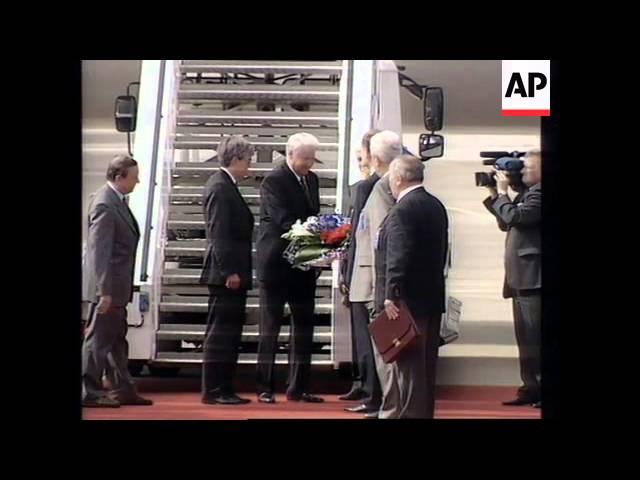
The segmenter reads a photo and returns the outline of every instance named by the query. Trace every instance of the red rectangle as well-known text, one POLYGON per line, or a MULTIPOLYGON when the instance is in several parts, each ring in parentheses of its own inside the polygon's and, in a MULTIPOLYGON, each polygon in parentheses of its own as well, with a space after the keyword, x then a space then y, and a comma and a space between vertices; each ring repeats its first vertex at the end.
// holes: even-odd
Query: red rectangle
POLYGON ((550 116, 550 110, 548 109, 546 110, 502 110, 502 116, 550 116))

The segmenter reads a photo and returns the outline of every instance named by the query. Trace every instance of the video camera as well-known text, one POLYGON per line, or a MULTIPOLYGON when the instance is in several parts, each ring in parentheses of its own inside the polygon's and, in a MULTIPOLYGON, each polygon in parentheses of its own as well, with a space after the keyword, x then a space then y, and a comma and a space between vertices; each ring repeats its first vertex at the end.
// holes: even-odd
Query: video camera
MULTIPOLYGON (((488 159, 482 161, 483 165, 492 165, 498 171, 505 171, 511 187, 517 191, 524 189, 525 186, 522 180, 522 170, 524 166, 524 162, 520 159, 527 153, 515 151, 511 152, 501 151, 488 151, 484 152, 480 152, 480 157, 488 159)), ((485 187, 497 187, 495 176, 495 172, 491 172, 475 172, 475 178, 476 186, 485 187)))

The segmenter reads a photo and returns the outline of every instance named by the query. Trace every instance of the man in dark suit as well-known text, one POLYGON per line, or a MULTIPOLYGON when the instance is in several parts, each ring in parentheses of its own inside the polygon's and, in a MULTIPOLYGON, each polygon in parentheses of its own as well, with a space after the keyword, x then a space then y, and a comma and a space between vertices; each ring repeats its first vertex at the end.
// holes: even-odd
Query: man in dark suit
POLYGON ((313 341, 316 277, 316 270, 304 271, 292 267, 282 256, 288 242, 280 237, 298 220, 304 221, 309 217, 319 214, 319 183, 317 175, 311 171, 319 143, 312 134, 300 133, 289 137, 286 149, 286 161, 275 168, 265 176, 260 189, 260 225, 256 244, 257 254, 257 274, 260 285, 260 339, 258 349, 257 388, 259 402, 275 403, 274 368, 277 341, 284 315, 284 304, 288 303, 292 315, 289 374, 287 397, 288 401, 323 402, 322 398, 308 394, 309 379, 313 341))
POLYGON ((389 395, 395 398, 393 409, 380 412, 379 418, 434 418, 436 367, 438 353, 440 322, 445 309, 445 287, 444 268, 447 255, 448 225, 446 210, 440 201, 426 191, 423 185, 423 174, 424 166, 418 158, 407 155, 401 155, 393 161, 390 167, 389 184, 396 204, 381 225, 376 243, 375 266, 376 271, 375 310, 380 313, 384 308, 390 318, 397 318, 401 302, 405 304, 415 320, 420 333, 415 345, 401 354, 393 365, 396 374, 389 395))
POLYGON ((507 232, 505 256, 505 278, 503 290, 503 298, 512 298, 515 332, 519 351, 520 373, 523 384, 517 392, 517 398, 502 403, 506 405, 533 405, 540 409, 540 379, 541 375, 540 356, 541 316, 541 238, 540 234, 541 220, 541 154, 539 150, 531 150, 524 159, 523 182, 529 188, 515 195, 512 201, 508 194, 509 178, 502 172, 496 172, 497 189, 489 187, 491 195, 482 202, 496 218, 500 229, 507 232))
MULTIPOLYGON (((380 401, 381 392, 378 377, 376 372, 370 336, 368 330, 369 317, 366 302, 349 302, 351 325, 352 348, 353 380, 351 390, 346 394, 338 398, 342 400, 362 400, 369 399, 372 407, 377 407, 380 401)), ((371 138, 380 130, 370 129, 363 137, 360 152, 359 166, 362 172, 366 168, 371 174, 366 178, 356 183, 352 188, 353 193, 350 214, 353 232, 346 257, 341 263, 341 292, 348 300, 349 288, 353 273, 356 248, 356 233, 361 212, 374 186, 380 177, 371 167, 371 155, 370 146, 371 138)), ((357 412, 366 412, 366 408, 359 405, 348 410, 357 412)))
POLYGON ((125 155, 117 155, 110 163, 107 172, 107 183, 96 193, 91 202, 88 224, 88 236, 83 278, 84 282, 83 299, 90 303, 89 322, 86 329, 82 351, 83 407, 118 407, 122 405, 152 405, 152 401, 139 396, 128 370, 127 315, 127 305, 133 299, 133 281, 136 251, 140 235, 139 226, 126 202, 126 195, 132 192, 139 181, 137 161, 125 155), (102 380, 104 372, 112 388, 111 393, 104 390, 102 380))
POLYGON ((249 142, 238 136, 223 138, 216 152, 221 169, 209 178, 204 189, 203 200, 207 239, 207 248, 200 282, 209 285, 209 306, 205 339, 202 384, 202 402, 208 404, 226 404, 233 405, 244 404, 250 401, 237 396, 233 387, 233 378, 236 369, 243 326, 245 322, 247 291, 252 288, 252 236, 254 220, 253 214, 238 190, 237 183, 248 176, 250 163, 255 150, 249 142))

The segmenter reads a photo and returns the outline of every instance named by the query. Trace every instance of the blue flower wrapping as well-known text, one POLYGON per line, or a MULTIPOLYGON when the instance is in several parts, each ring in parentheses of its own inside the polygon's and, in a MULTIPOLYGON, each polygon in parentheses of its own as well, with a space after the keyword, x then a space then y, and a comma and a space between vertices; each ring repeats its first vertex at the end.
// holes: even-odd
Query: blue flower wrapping
POLYGON ((330 248, 322 244, 319 234, 334 230, 350 222, 349 218, 339 214, 324 214, 317 217, 309 217, 302 225, 299 221, 281 237, 290 241, 283 253, 283 257, 295 268, 306 271, 312 268, 319 268, 331 265, 332 262, 341 258, 348 246, 350 238, 348 237, 337 247, 330 248))

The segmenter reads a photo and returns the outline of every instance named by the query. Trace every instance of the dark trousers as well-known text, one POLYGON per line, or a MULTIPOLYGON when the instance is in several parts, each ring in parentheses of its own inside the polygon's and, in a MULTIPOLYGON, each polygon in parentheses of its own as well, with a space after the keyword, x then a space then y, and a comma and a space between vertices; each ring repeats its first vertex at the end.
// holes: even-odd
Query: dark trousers
POLYGON ((128 344, 126 338, 128 328, 126 306, 112 306, 104 315, 97 312, 96 304, 92 304, 82 349, 82 367, 83 399, 94 399, 105 396, 108 392, 103 389, 102 378, 105 374, 113 389, 111 393, 121 397, 126 397, 136 395, 136 389, 128 370, 128 344))
POLYGON ((419 418, 430 419, 434 418, 436 377, 441 316, 434 316, 428 317, 416 316, 415 321, 420 333, 415 344, 405 352, 401 354, 393 364, 394 374, 390 376, 392 384, 387 390, 387 397, 384 404, 391 407, 380 413, 380 418, 419 418))
MULTIPOLYGON (((350 315, 351 337, 351 349, 352 355, 351 370, 352 388, 362 389, 362 379, 358 367, 358 352, 355 331, 354 319, 353 314, 350 315)), ((351 310, 351 306, 349 306, 350 312, 351 310)))
POLYGON ((209 285, 209 306, 203 356, 202 395, 229 394, 235 393, 233 386, 233 379, 236 371, 243 326, 246 319, 246 305, 247 293, 246 289, 232 290, 222 286, 215 286, 209 285))
POLYGON ((518 391, 518 397, 537 402, 540 398, 541 364, 541 298, 540 294, 533 294, 521 295, 517 294, 512 300, 515 330, 515 334, 519 351, 520 373, 523 384, 518 391))
POLYGON ((369 321, 369 313, 366 302, 353 302, 351 305, 352 337, 355 339, 357 368, 362 382, 362 388, 368 396, 364 403, 376 409, 380 407, 382 397, 382 393, 376 367, 371 337, 368 329, 369 321))
POLYGON ((291 312, 289 370, 287 395, 296 396, 307 392, 311 367, 311 359, 313 344, 315 294, 316 279, 314 275, 309 275, 304 272, 294 272, 290 279, 277 286, 269 285, 261 285, 260 294, 261 315, 260 320, 260 338, 258 348, 257 387, 258 393, 275 393, 274 376, 275 358, 278 339, 284 315, 284 305, 288 302, 291 312))

